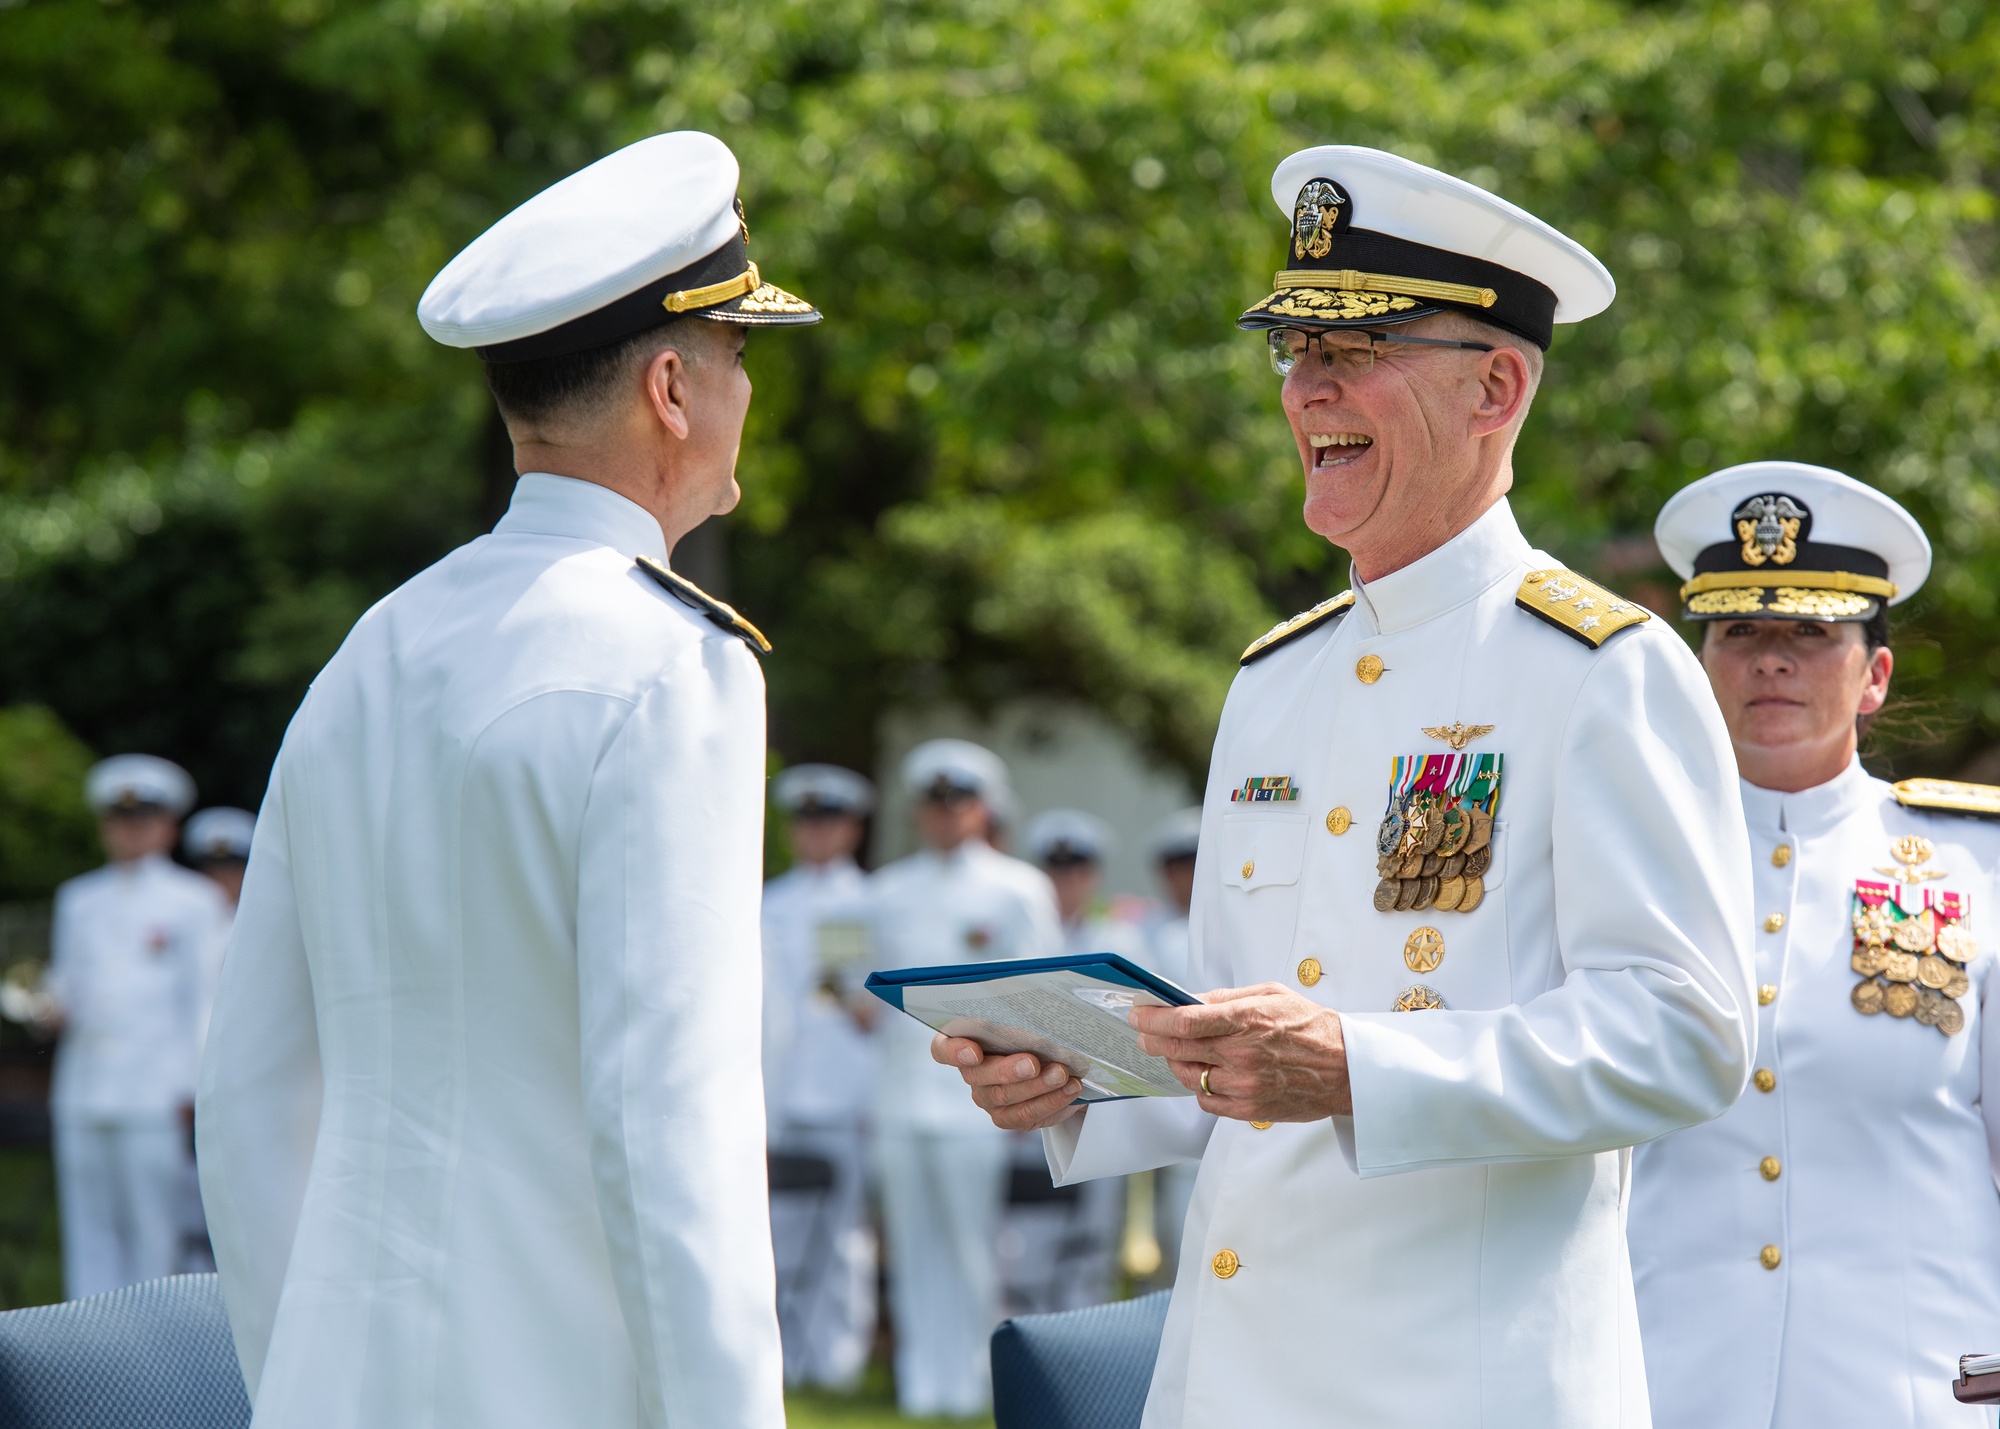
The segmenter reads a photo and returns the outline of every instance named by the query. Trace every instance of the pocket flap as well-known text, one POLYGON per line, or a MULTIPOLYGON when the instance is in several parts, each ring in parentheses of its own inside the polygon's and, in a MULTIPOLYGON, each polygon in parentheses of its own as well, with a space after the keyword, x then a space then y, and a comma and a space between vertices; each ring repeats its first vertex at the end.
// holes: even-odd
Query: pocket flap
POLYGON ((1222 823, 1222 880, 1225 885, 1252 891, 1260 887, 1295 884, 1299 879, 1311 816, 1303 813, 1261 813, 1225 814, 1222 823))

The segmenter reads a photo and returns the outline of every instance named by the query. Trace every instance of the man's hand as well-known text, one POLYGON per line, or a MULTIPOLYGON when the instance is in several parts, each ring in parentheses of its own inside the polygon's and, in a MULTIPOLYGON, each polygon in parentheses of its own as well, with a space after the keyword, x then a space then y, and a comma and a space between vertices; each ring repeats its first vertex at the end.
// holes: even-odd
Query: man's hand
POLYGON ((1201 1004, 1182 1007, 1134 1007, 1128 1015, 1145 1052, 1166 1058, 1182 1084, 1196 1092, 1201 1109, 1228 1118, 1250 1121, 1309 1122, 1352 1113, 1352 1103, 1341 1023, 1338 1014, 1274 982, 1255 987, 1209 991, 1201 1004), (1208 1092, 1201 1092, 1202 1073, 1208 1073, 1208 1092))
POLYGON ((973 1040, 934 1035, 931 1052, 935 1061, 957 1068, 970 1089, 975 1103, 989 1114, 995 1125, 1006 1130, 1036 1130, 1056 1125, 1081 1109, 1074 1101, 1083 1086, 1062 1063, 1044 1064, 1032 1053, 988 1054, 973 1040))

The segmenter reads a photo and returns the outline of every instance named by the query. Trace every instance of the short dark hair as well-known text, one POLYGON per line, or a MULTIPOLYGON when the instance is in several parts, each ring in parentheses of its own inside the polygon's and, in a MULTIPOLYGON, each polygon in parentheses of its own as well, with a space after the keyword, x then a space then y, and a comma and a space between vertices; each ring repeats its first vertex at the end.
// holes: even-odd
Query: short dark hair
POLYGON ((1879 606, 1874 614, 1862 623, 1866 649, 1871 655, 1875 649, 1890 647, 1889 621, 1886 603, 1879 606))
POLYGON ((683 315, 619 341, 571 353, 519 362, 485 364, 487 385, 505 419, 530 424, 592 416, 612 399, 619 382, 628 371, 682 338, 697 320, 683 315))

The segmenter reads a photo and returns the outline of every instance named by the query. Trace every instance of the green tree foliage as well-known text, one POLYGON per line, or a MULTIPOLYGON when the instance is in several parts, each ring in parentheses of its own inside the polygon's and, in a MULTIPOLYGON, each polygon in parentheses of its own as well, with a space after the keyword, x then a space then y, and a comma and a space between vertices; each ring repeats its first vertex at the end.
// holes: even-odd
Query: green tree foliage
POLYGON ((1939 574, 1903 622, 1904 681, 1945 711, 1943 744, 1889 751, 1908 767, 1949 768, 2000 736, 2000 516, 1992 179, 2000 160, 2000 18, 1969 0, 1763 4, 1582 0, 1268 5, 1241 0, 773 0, 719 7, 670 0, 28 1, 0 11, 0 281, 16 339, 0 349, 0 699, 44 699, 99 748, 157 746, 233 797, 249 799, 303 684, 365 603, 490 520, 504 496, 504 460, 471 357, 430 345, 410 314, 432 272, 501 211, 588 159, 661 128, 706 127, 737 149, 759 263, 828 312, 822 328, 755 340, 743 507, 727 522, 735 601, 771 632, 774 735, 787 757, 868 760, 875 713, 893 700, 1057 689, 1090 698, 1165 755, 1198 769, 1238 650, 1270 620, 1338 588, 1343 564, 1297 521, 1302 478, 1260 347, 1231 324, 1279 265, 1283 222, 1266 188, 1274 161, 1308 142, 1374 143, 1469 176, 1545 216, 1597 250, 1622 284, 1610 314, 1559 336, 1518 463, 1517 508, 1535 539, 1611 583, 1666 598, 1646 531, 1667 493, 1720 464, 1770 455, 1826 462, 1879 484, 1917 511, 1938 542, 1939 574))
POLYGON ((0 709, 0 903, 48 897, 57 884, 102 862, 93 818, 84 798, 83 780, 95 757, 47 708, 31 705, 0 709))

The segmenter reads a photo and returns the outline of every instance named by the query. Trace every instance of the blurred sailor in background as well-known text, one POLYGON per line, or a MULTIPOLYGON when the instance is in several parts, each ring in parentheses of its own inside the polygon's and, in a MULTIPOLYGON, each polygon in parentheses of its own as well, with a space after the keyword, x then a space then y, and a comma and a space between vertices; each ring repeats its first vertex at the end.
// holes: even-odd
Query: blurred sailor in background
POLYGON ((875 1048, 857 1012, 867 949, 865 876, 854 860, 875 802, 873 785, 860 775, 828 764, 805 764, 786 769, 773 782, 773 800, 785 817, 795 865, 764 887, 762 917, 765 982, 765 1081, 772 1166, 772 1220, 786 1380, 790 1383, 848 1389, 857 1382, 869 1355, 876 1324, 877 1245, 866 1198, 866 1125, 875 1090, 875 1048))
POLYGON ((1165 899, 1164 907, 1147 928, 1145 963, 1151 970, 1185 988, 1189 975, 1189 924, 1202 813, 1199 805, 1176 811, 1155 828, 1151 842, 1151 853, 1165 899))
MULTIPOLYGON (((182 855, 195 870, 212 881, 226 900, 221 936, 214 940, 201 979, 196 1021, 197 1046, 205 1041, 228 932, 233 924, 255 826, 255 815, 246 810, 227 806, 215 806, 198 811, 186 821, 181 840, 182 855)), ((192 1154, 188 1155, 183 1181, 181 1247, 176 1268, 182 1273, 206 1273, 215 1268, 192 1154)))
POLYGON ((1717 1120, 1641 1144, 1634 1153, 1628 1228, 1653 1422, 1660 1429, 1778 1429, 1839 1424, 1917 1429, 1994 1424, 1992 1408, 1956 1403, 1950 1388, 1958 1355, 2000 1344, 2000 976, 1995 956, 2000 789, 1926 778, 1891 785, 1868 774, 1857 756, 1857 735, 1887 700, 1893 666, 1887 609, 1917 593, 1931 569, 1931 546, 1916 520, 1885 494, 1834 470, 1765 460, 1718 471, 1676 494, 1655 523, 1659 549, 1683 580, 1686 619, 1701 623, 1701 655, 1736 752, 1756 896, 1757 1055, 1751 1090, 1717 1120))
MULTIPOLYGON (((912 1018, 896 1016, 881 1023, 882 1064, 877 1103, 877 1157, 888 1246, 899 1405, 907 1415, 978 1414, 991 1397, 987 1338, 998 1317, 999 1298, 996 1242, 1007 1179, 1008 1139, 967 1099, 957 1073, 932 1061, 929 1030, 912 1018)), ((1006 767, 991 751, 965 741, 942 738, 913 749, 902 770, 925 847, 879 871, 872 884, 874 960, 883 967, 925 966, 1056 954, 1063 945, 1054 892, 1045 874, 990 847, 985 838, 995 809, 1007 807, 1006 767)))
POLYGON ((1055 891, 1062 927, 1065 953, 1074 955, 1111 951, 1140 961, 1144 956, 1144 939, 1135 924, 1112 917, 1100 895, 1103 861, 1114 844, 1109 828, 1100 820, 1081 810, 1057 808, 1036 815, 1024 828, 1024 854, 1048 875, 1055 891))
POLYGON ((195 800, 194 783, 178 765, 147 755, 122 755, 96 765, 86 778, 86 798, 98 816, 108 865, 65 883, 56 893, 48 989, 54 1001, 47 1025, 61 1030, 51 1098, 66 1290, 73 1299, 174 1273, 181 1251, 190 1161, 189 1144, 205 987, 228 927, 226 901, 214 883, 170 861, 182 817, 195 800))

